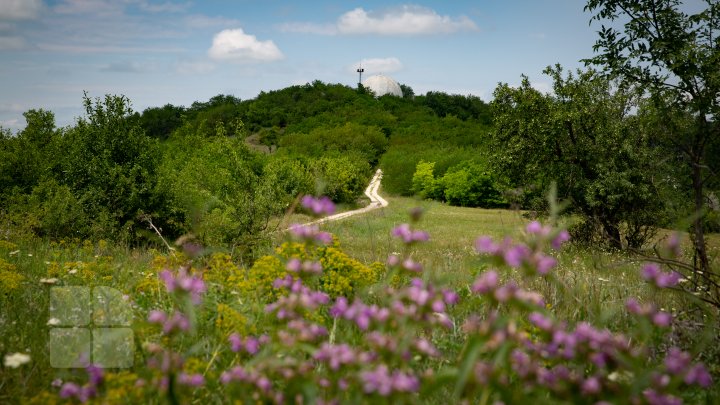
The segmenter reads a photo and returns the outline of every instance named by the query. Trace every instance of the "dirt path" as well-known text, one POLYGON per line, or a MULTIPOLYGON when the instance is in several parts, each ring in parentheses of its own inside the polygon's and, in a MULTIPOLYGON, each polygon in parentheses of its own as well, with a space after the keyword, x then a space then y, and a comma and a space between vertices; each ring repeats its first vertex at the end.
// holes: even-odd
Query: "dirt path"
POLYGON ((343 219, 352 216, 364 213, 387 206, 389 203, 378 194, 378 190, 380 186, 382 177, 382 170, 378 169, 369 184, 364 193, 370 200, 370 202, 366 207, 336 214, 308 223, 305 225, 314 224, 318 224, 343 219))

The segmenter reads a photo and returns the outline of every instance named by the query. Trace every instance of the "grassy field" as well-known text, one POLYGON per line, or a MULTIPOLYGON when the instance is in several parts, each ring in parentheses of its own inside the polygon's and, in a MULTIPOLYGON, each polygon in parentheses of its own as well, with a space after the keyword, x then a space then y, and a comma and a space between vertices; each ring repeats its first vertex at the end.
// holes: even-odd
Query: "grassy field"
MULTIPOLYGON (((0 371, 0 403, 15 402, 35 396, 38 392, 51 391, 50 384, 54 379, 72 376, 72 371, 51 369, 47 357, 49 288, 55 285, 107 286, 120 290, 132 302, 136 319, 145 319, 150 309, 168 304, 167 297, 159 291, 156 273, 172 259, 166 252, 116 247, 103 242, 60 241, 56 242, 32 241, 18 244, 3 242, 0 246, 0 354, 16 352, 31 353, 33 360, 31 366, 12 373, 0 371), (42 283, 47 278, 57 278, 57 284, 42 283)), ((396 225, 408 222, 410 209, 420 206, 424 213, 417 227, 430 233, 430 241, 412 248, 411 256, 424 265, 423 278, 445 283, 465 295, 476 276, 489 267, 479 258, 473 247, 476 238, 485 234, 497 239, 505 237, 520 237, 528 221, 521 212, 452 207, 440 203, 392 196, 389 207, 324 225, 323 229, 335 235, 346 253, 364 263, 385 262, 390 254, 402 252, 404 246, 389 234, 396 225)), ((659 306, 676 314, 678 322, 670 339, 688 346, 699 345, 706 335, 703 323, 718 324, 691 312, 694 307, 693 301, 683 294, 650 288, 638 275, 642 259, 624 254, 569 245, 557 254, 559 264, 554 273, 559 283, 555 284, 541 280, 527 281, 509 271, 502 272, 502 278, 517 280, 521 286, 539 291, 545 297, 548 307, 558 317, 573 322, 584 320, 618 331, 633 325, 635 321, 623 308, 627 298, 658 302, 659 306)), ((233 285, 211 292, 203 332, 224 339, 215 328, 217 324, 215 306, 225 302, 238 306, 233 285)), ((703 358, 715 374, 720 373, 720 350, 711 346, 718 342, 715 338, 705 342, 703 358)), ((711 255, 717 259, 720 239, 714 235, 709 238, 711 255)), ((226 261, 220 271, 243 272, 242 266, 226 261)), ((282 224, 307 221, 307 216, 296 214, 282 220, 282 224)), ((137 337, 151 338, 141 321, 137 326, 137 337)), ((457 312, 469 313, 477 309, 461 305, 457 312)), ((278 231, 275 242, 280 244, 286 236, 278 231)), ((201 361, 207 361, 213 354, 198 355, 201 361)), ((687 251, 690 243, 686 240, 684 246, 687 251)))
MULTIPOLYGON (((384 262, 391 253, 402 251, 402 244, 390 235, 391 230, 398 225, 409 221, 409 211, 416 207, 421 207, 424 213, 418 227, 430 233, 430 241, 419 246, 412 253, 414 258, 424 264, 427 272, 458 285, 468 285, 482 268, 473 246, 476 238, 485 234, 497 239, 519 237, 530 220, 518 211, 455 207, 433 201, 422 201, 414 198, 390 197, 388 207, 362 215, 323 225, 324 229, 337 236, 346 252, 366 263, 377 261, 384 262)), ((660 296, 643 282, 638 274, 643 258, 626 254, 569 245, 558 254, 559 265, 556 271, 557 276, 566 286, 568 292, 577 290, 581 293, 565 296, 556 289, 550 289, 543 283, 536 283, 529 287, 539 289, 566 319, 606 320, 613 319, 621 324, 623 319, 616 316, 622 309, 628 297, 659 300, 669 308, 681 306, 686 301, 675 294, 660 296)), ((712 234, 708 239, 711 256, 717 258, 720 247, 720 238, 712 234)), ((690 251, 690 243, 686 235, 683 244, 685 251, 690 251)), ((505 274, 507 278, 519 279, 515 274, 505 274)), ((299 216, 292 219, 303 220, 310 218, 299 216)))

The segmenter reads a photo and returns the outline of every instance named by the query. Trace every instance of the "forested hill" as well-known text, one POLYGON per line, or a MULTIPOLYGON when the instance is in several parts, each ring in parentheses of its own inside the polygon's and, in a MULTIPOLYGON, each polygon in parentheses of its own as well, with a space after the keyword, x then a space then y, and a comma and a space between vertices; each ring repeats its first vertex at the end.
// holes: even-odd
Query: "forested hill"
POLYGON ((223 94, 187 107, 169 105, 133 112, 130 100, 122 96, 84 97, 85 114, 72 127, 56 128, 53 112, 41 110, 26 111, 27 127, 15 135, 3 129, 0 138, 0 210, 3 231, 14 236, 66 237, 121 240, 130 243, 158 240, 150 223, 169 238, 192 232, 205 244, 242 246, 250 254, 265 238, 271 217, 282 214, 300 193, 326 194, 339 203, 355 203, 376 165, 385 168, 384 190, 391 193, 412 194, 412 177, 420 160, 435 162, 434 173, 442 175, 451 168, 456 172, 486 164, 486 145, 492 121, 488 105, 478 98, 434 92, 414 96, 411 88, 403 85, 404 98, 387 96, 376 98, 362 89, 316 82, 261 94, 250 101, 223 94), (246 144, 249 137, 272 153, 262 153, 246 144))
MULTIPOLYGON (((0 229, 6 238, 21 237, 112 239, 132 243, 159 242, 156 230, 170 238, 192 233, 205 245, 242 247, 251 256, 267 239, 274 219, 283 214, 302 194, 327 195, 337 203, 356 205, 375 167, 384 169, 383 190, 387 194, 419 196, 461 206, 546 209, 545 192, 556 183, 558 197, 569 202, 567 212, 583 220, 573 231, 575 239, 614 246, 641 246, 657 228, 694 213, 686 159, 677 153, 678 143, 693 139, 688 135, 671 136, 666 121, 670 116, 677 130, 693 126, 693 115, 618 87, 595 71, 564 72, 558 65, 545 71, 554 81, 554 94, 540 93, 524 78, 521 86, 498 85, 490 105, 475 97, 432 92, 419 96, 403 85, 404 97, 374 97, 362 89, 320 82, 264 93, 249 101, 222 94, 187 107, 168 105, 134 113, 123 96, 84 97, 85 114, 72 126, 57 129, 52 112, 37 109, 26 112, 27 127, 17 134, 0 130, 0 229), (637 105, 637 113, 627 114, 627 107, 637 105)), ((706 161, 713 174, 720 167, 718 138, 709 138, 706 161)), ((716 207, 703 218, 705 230, 720 230, 716 207)), ((704 185, 712 202, 718 188, 716 177, 709 176, 704 185)))
POLYGON ((289 87, 278 91, 263 92, 254 99, 244 101, 229 95, 218 95, 205 102, 195 102, 188 108, 169 105, 147 109, 138 117, 147 135, 159 139, 167 139, 182 126, 191 127, 193 132, 212 133, 221 125, 225 134, 235 134, 237 123, 242 123, 241 137, 249 137, 284 156, 310 156, 316 158, 326 155, 350 150, 359 154, 373 167, 381 160, 386 173, 384 186, 388 192, 406 195, 412 194, 412 176, 419 160, 436 161, 435 173, 442 175, 451 167, 462 162, 484 162, 486 158, 483 146, 487 144, 492 122, 490 106, 478 97, 432 92, 422 95, 414 95, 412 88, 402 85, 405 97, 384 96, 377 99, 367 92, 338 84, 315 83, 289 87), (370 138, 379 131, 385 137, 370 138))

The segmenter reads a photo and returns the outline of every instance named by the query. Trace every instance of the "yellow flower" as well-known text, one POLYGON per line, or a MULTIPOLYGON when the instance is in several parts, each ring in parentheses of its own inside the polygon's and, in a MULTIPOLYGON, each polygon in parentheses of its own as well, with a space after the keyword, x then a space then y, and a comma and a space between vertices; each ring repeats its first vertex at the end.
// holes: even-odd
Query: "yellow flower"
POLYGON ((15 266, 0 259, 0 292, 8 293, 17 289, 18 289, 25 278, 24 276, 15 272, 15 266))
POLYGON ((247 319, 239 312, 228 305, 222 303, 217 305, 217 317, 215 321, 215 326, 222 334, 222 338, 223 340, 233 332, 237 332, 243 335, 245 334, 247 319))

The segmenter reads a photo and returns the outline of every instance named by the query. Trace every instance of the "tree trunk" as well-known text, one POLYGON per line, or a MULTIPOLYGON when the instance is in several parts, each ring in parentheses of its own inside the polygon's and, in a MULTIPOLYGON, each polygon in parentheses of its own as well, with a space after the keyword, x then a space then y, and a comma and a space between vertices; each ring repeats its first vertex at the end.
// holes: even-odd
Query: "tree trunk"
POLYGON ((703 271, 706 275, 709 268, 709 264, 704 236, 704 227, 703 223, 705 206, 704 199, 702 172, 702 153, 697 153, 692 158, 692 173, 693 189, 695 208, 695 219, 693 223, 693 241, 696 263, 695 271, 703 271))
POLYGON ((604 231, 605 230, 608 241, 610 247, 615 249, 622 250, 622 244, 619 226, 616 224, 606 221, 602 221, 604 231))
POLYGON ((698 127, 695 133, 695 138, 694 143, 690 151, 690 158, 692 173, 692 181, 695 211, 695 219, 693 223, 693 227, 692 238, 694 247, 695 265, 695 271, 701 271, 707 275, 709 270, 709 264, 705 242, 704 233, 704 224, 705 210, 704 191, 703 172, 705 149, 705 145, 708 137, 710 137, 707 117, 702 113, 697 116, 698 122, 698 127))

